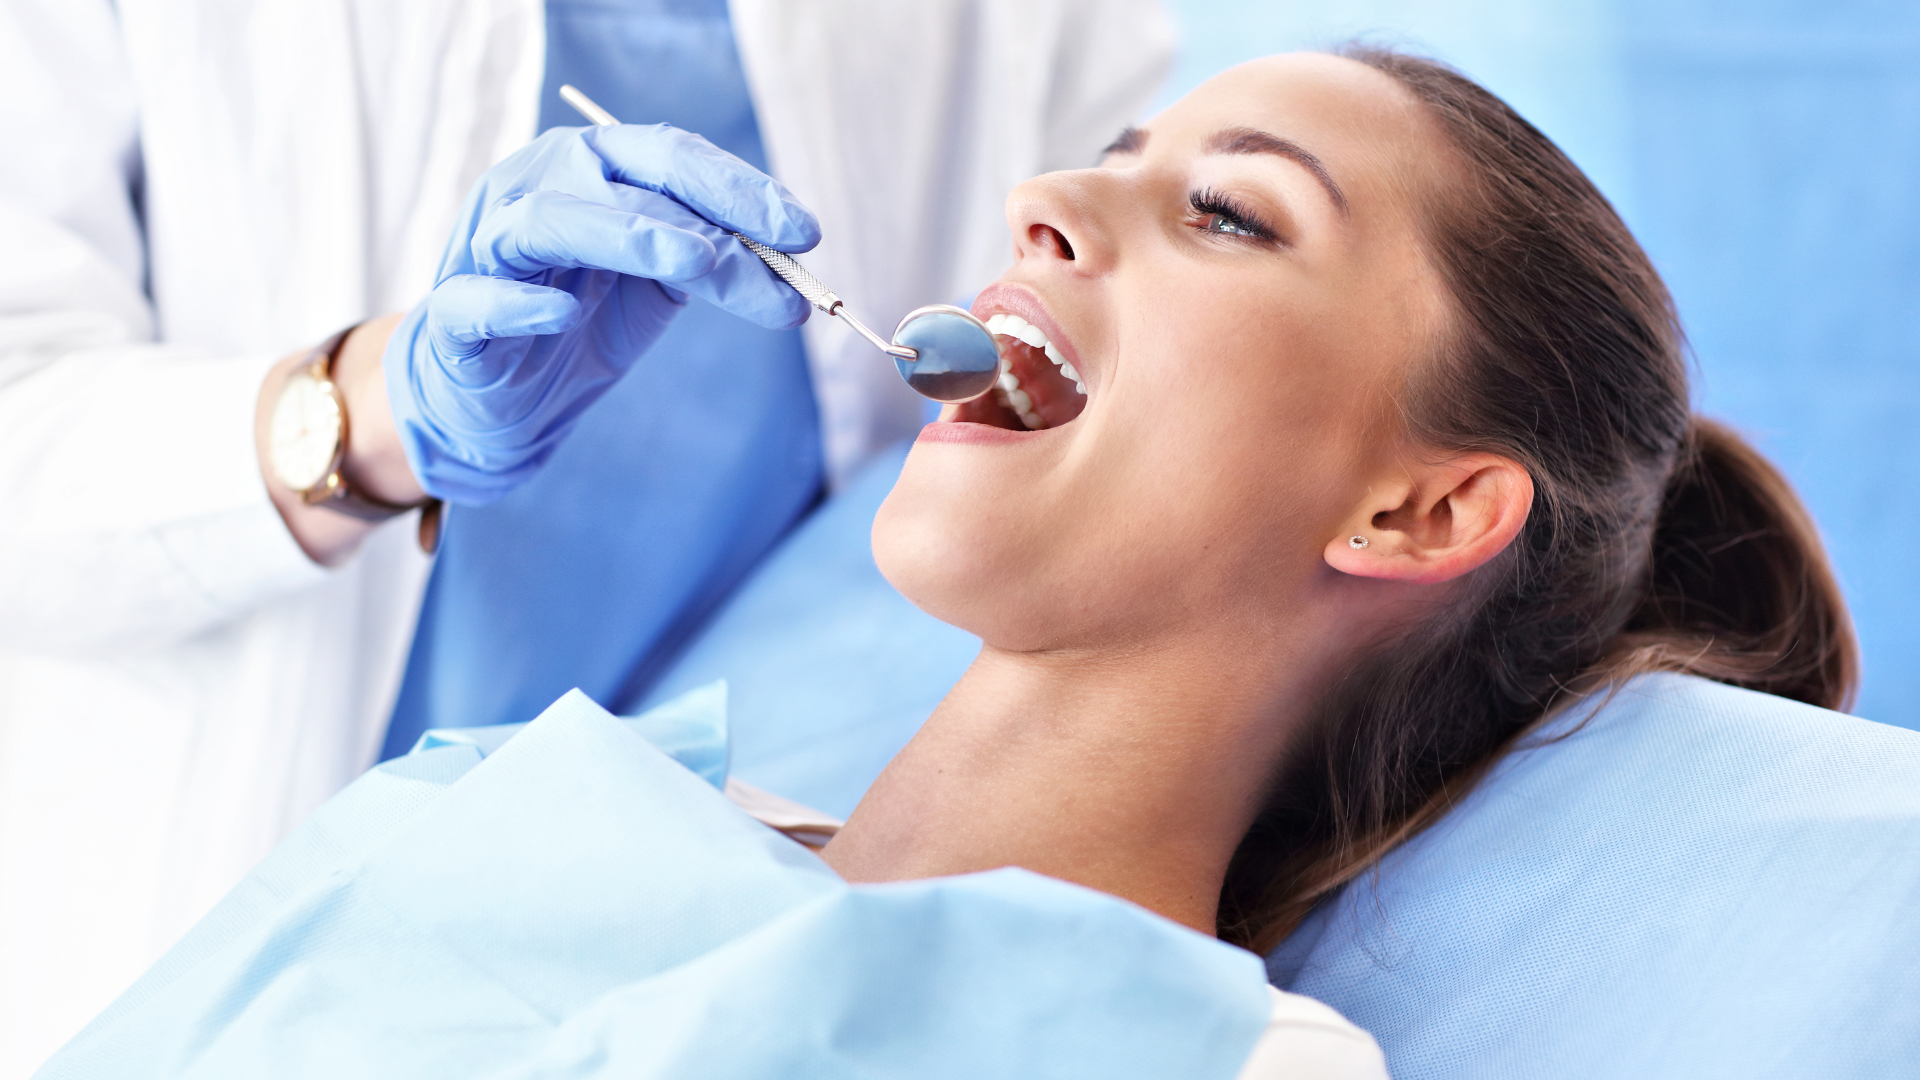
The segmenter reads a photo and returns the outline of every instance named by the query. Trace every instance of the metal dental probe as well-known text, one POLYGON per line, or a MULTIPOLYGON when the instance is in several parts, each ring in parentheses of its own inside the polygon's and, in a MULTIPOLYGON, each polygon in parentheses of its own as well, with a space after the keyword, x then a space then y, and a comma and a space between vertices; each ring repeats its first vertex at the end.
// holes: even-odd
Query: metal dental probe
MULTIPOLYGON (((839 297, 790 256, 734 231, 733 235, 817 310, 842 319, 869 342, 893 358, 901 376, 915 392, 941 403, 961 403, 981 396, 994 386, 1002 366, 991 332, 968 311, 949 305, 931 305, 910 311, 897 326, 892 342, 882 338, 857 319, 839 297), (901 344, 903 337, 914 344, 901 344)), ((615 118, 571 84, 560 86, 559 95, 593 124, 605 127, 619 124, 615 118)))

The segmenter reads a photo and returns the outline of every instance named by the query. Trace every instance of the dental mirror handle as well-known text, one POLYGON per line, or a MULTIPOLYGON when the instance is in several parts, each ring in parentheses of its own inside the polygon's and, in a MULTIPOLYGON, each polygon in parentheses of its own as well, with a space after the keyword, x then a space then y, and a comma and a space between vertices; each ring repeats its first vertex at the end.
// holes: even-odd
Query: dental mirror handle
POLYGON ((609 113, 576 88, 570 84, 563 84, 558 91, 560 97, 596 126, 616 126, 619 122, 609 113))
MULTIPOLYGON (((766 246, 735 231, 734 236, 814 307, 827 315, 840 317, 862 336, 885 353, 904 360, 916 360, 919 354, 914 349, 896 345, 880 337, 851 314, 835 294, 789 255, 766 246)), ((611 126, 619 123, 612 115, 570 84, 563 84, 558 90, 559 95, 594 125, 611 126)))
POLYGON ((913 360, 919 355, 915 349, 895 345, 881 338, 851 314, 839 298, 792 257, 738 233, 733 233, 745 246, 765 262, 767 266, 817 309, 830 316, 840 317, 860 334, 882 351, 902 359, 913 360))

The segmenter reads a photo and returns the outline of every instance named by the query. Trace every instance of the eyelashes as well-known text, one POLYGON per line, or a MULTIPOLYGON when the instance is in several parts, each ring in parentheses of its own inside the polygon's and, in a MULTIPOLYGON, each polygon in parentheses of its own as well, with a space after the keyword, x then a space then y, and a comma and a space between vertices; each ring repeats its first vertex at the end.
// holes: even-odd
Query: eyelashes
POLYGON ((1200 221, 1199 229, 1203 232, 1271 244, 1278 242, 1278 234, 1267 221, 1233 196, 1210 188, 1203 188, 1189 194, 1189 205, 1193 216, 1200 221))

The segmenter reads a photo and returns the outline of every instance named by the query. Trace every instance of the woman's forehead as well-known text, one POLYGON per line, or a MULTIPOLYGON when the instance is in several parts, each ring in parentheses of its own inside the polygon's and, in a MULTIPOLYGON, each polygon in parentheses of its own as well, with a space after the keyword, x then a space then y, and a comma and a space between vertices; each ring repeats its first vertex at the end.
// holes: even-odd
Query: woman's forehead
MULTIPOLYGON (((1147 129, 1164 150, 1184 155, 1205 153, 1220 131, 1234 129, 1259 130, 1302 146, 1334 169, 1360 174, 1404 167, 1414 156, 1434 151, 1433 133, 1416 100, 1390 76, 1356 61, 1319 53, 1297 53, 1268 57, 1242 64, 1216 76, 1153 119, 1147 129)), ((1364 175, 1354 175, 1354 182, 1363 183, 1364 175)))

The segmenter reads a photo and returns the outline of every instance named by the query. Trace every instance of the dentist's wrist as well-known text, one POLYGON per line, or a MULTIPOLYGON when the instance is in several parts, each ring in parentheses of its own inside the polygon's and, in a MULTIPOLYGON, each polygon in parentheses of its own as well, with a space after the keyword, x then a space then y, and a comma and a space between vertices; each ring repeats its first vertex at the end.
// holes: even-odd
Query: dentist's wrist
POLYGON ((345 340, 335 366, 335 377, 341 388, 350 422, 347 452, 341 466, 343 477, 357 490, 389 504, 411 505, 428 497, 406 458, 391 409, 382 361, 390 335, 403 316, 396 312, 361 324, 345 340))

